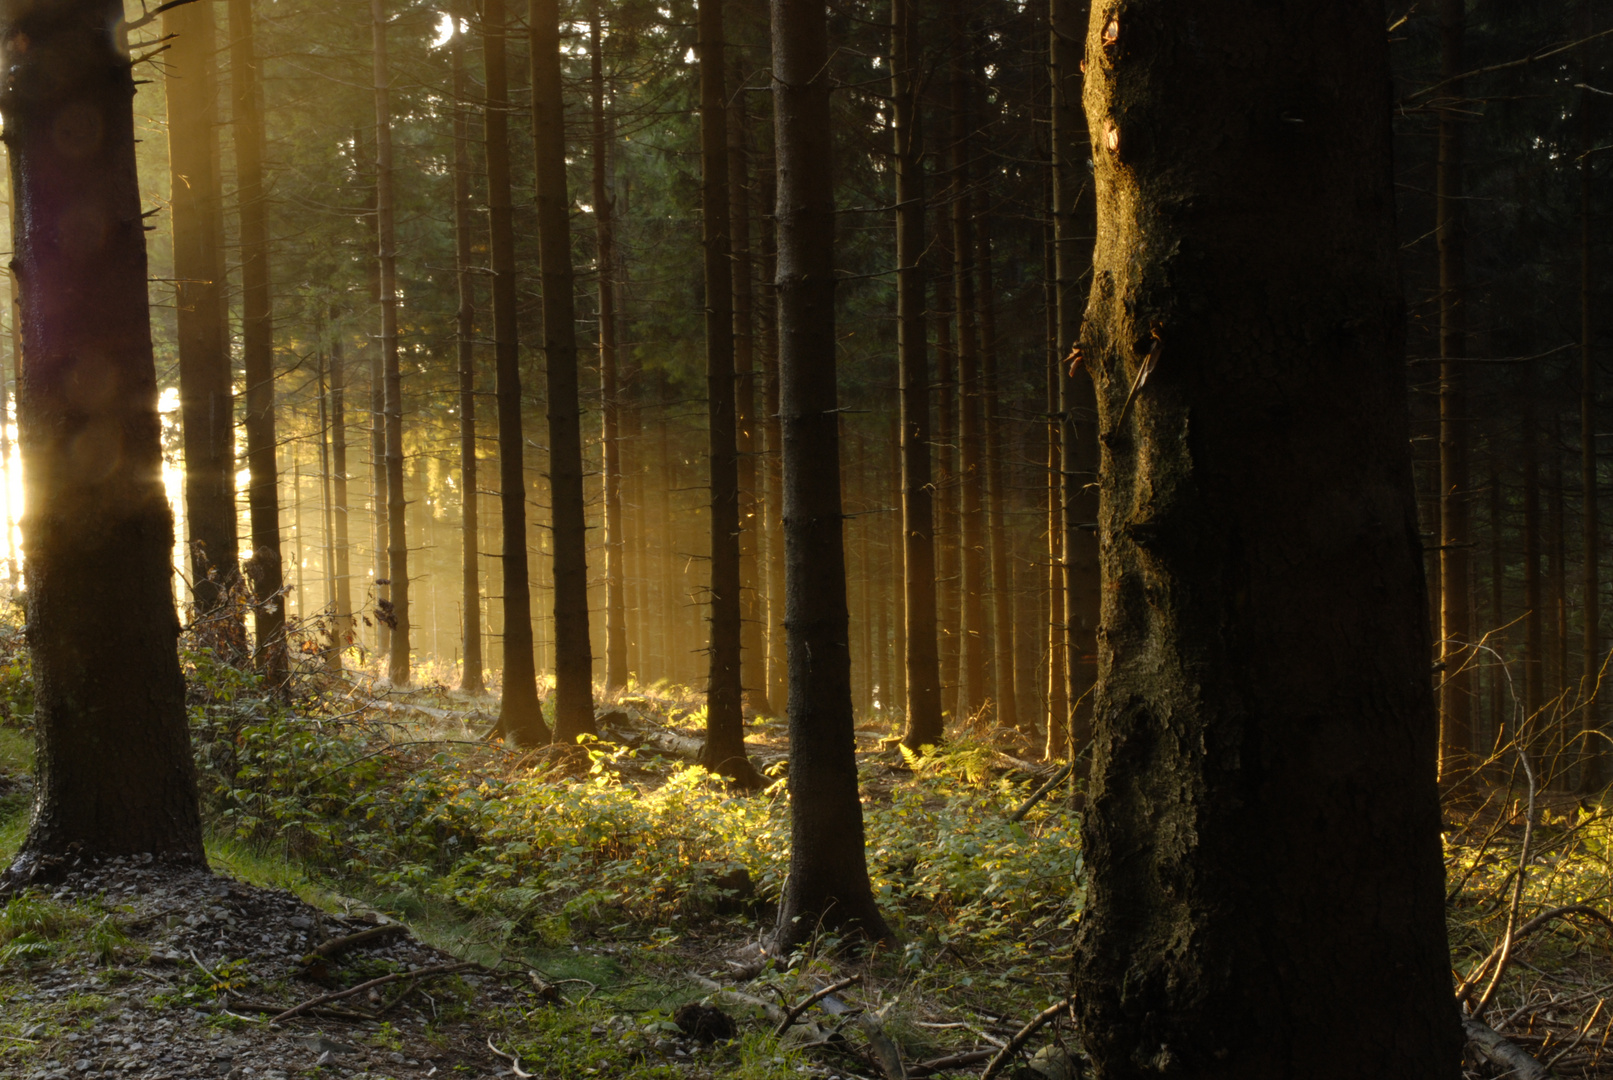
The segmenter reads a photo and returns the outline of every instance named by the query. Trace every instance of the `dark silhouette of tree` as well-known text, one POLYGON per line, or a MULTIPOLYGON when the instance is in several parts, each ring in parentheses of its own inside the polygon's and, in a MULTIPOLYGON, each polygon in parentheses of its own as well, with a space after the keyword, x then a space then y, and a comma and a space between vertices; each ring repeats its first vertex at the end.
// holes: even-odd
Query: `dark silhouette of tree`
POLYGON ((453 92, 453 191, 457 297, 456 338, 459 385, 459 441, 461 512, 461 595, 463 668, 460 690, 480 696, 485 689, 481 639, 479 550, 478 466, 476 445, 475 278, 473 260, 469 102, 472 84, 465 63, 465 6, 462 1, 453 6, 454 25, 450 42, 453 92))
POLYGON ((773 946, 787 952, 822 928, 851 927, 879 940, 891 935, 873 899, 867 871, 855 752, 842 526, 835 344, 834 214, 826 11, 822 0, 771 0, 777 190, 779 351, 786 558, 786 626, 788 631, 791 825, 790 869, 773 946))
POLYGON ((59 874, 69 857, 147 853, 200 865, 204 856, 168 566, 175 532, 162 483, 156 376, 147 303, 147 267, 131 105, 134 89, 119 3, 111 0, 0 4, 0 38, 6 42, 7 77, 1 99, 15 203, 14 260, 26 328, 19 374, 18 416, 28 498, 25 532, 28 631, 36 696, 37 786, 29 833, 6 878, 10 887, 59 874))
POLYGON ((1409 450, 1403 319, 1390 154, 1390 82, 1383 6, 1238 1, 1204 22, 1175 7, 1132 9, 1092 21, 1086 47, 1086 109, 1093 136, 1101 229, 1081 350, 1097 388, 1104 447, 1101 531, 1105 583, 1093 779, 1085 832, 1090 890, 1075 953, 1075 993, 1086 1045, 1103 1077, 1398 1076, 1457 1078, 1462 1044, 1446 946, 1435 710, 1428 668, 1430 643, 1409 450))

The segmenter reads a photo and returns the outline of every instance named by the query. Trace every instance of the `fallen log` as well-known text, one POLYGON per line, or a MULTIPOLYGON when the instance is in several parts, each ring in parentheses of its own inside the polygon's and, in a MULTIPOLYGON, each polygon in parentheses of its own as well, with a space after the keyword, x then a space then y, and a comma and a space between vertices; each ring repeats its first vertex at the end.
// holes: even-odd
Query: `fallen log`
POLYGON ((1470 1045, 1495 1065, 1510 1070, 1509 1076, 1514 1080, 1550 1080, 1555 1074, 1518 1046, 1482 1022, 1472 1017, 1464 1016, 1462 1020, 1464 1032, 1470 1045))

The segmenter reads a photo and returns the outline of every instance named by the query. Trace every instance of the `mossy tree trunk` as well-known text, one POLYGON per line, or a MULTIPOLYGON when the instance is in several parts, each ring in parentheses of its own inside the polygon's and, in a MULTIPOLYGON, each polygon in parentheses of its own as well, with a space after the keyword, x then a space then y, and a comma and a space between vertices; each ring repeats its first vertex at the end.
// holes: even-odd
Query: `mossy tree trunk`
POLYGON ((1073 980, 1086 1045, 1103 1078, 1458 1077, 1462 1045, 1446 940, 1429 630, 1412 473, 1390 146, 1391 84, 1382 5, 1319 5, 1303 0, 1230 0, 1205 20, 1196 5, 1173 0, 1097 8, 1087 36, 1085 102, 1096 163, 1099 224, 1092 292, 1080 344, 1099 397, 1103 455, 1100 525, 1104 589, 1094 764, 1085 836, 1089 885, 1073 980))

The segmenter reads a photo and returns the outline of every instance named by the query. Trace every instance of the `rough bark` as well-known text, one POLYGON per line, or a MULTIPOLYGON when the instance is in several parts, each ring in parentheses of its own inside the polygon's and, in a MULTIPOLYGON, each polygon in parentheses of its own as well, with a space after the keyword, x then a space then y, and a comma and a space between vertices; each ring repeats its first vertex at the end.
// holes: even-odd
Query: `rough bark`
POLYGON ((882 940, 892 936, 874 902, 868 876, 855 755, 840 488, 834 301, 834 221, 826 9, 822 0, 772 0, 772 42, 777 170, 778 285, 786 550, 786 614, 790 669, 789 725, 790 731, 791 863, 772 946, 785 954, 821 929, 848 928, 882 940))
POLYGON ((245 386, 245 422, 250 532, 253 553, 245 568, 254 593, 255 660, 270 686, 280 688, 287 676, 285 615, 276 458, 273 322, 266 197, 263 166, 264 134, 258 64, 255 52, 252 0, 228 0, 232 95, 241 260, 242 345, 245 386))
POLYGON ((754 771, 746 756, 742 716, 739 500, 735 431, 733 276, 731 250, 724 31, 721 0, 700 0, 698 7, 700 101, 702 242, 705 294, 705 349, 708 415, 710 498, 710 577, 706 740, 700 764, 737 780, 754 781, 754 771))
POLYGON ((572 744, 580 735, 596 733, 592 693, 592 664, 587 587, 586 538, 574 284, 565 155, 564 107, 561 79, 558 0, 529 0, 529 22, 536 196, 541 274, 549 440, 549 489, 552 520, 555 655, 554 736, 557 742, 572 744))
POLYGON ((897 326, 898 381, 900 397, 901 528, 903 571, 902 611, 906 646, 903 657, 906 709, 902 743, 912 749, 939 744, 944 734, 937 635, 936 576, 932 490, 929 369, 924 256, 927 208, 922 160, 924 153, 920 101, 923 59, 915 0, 892 0, 892 104, 896 200, 897 326))
MULTIPOLYGON (((1466 348, 1465 208, 1463 190, 1462 85, 1459 80, 1443 91, 1452 105, 1440 111, 1437 161, 1436 232, 1440 278, 1440 558, 1441 594, 1440 644, 1441 780, 1461 786, 1468 780, 1472 754, 1471 613, 1469 599, 1469 539, 1470 499, 1465 358, 1466 348)), ((1448 80, 1464 71, 1465 0, 1440 0, 1441 77, 1448 80)))
MULTIPOLYGON (((1066 688, 1070 753, 1080 755, 1090 746, 1093 714, 1091 695, 1096 683, 1098 632, 1102 592, 1097 534, 1099 446, 1095 395, 1088 373, 1077 368, 1075 348, 1086 305, 1084 284, 1092 263, 1094 235, 1092 184, 1085 167, 1090 139, 1082 107, 1081 45, 1087 4, 1074 0, 1050 0, 1050 59, 1055 267, 1060 385, 1061 514, 1063 567, 1062 612, 1056 617, 1064 626, 1066 688)), ((1077 774, 1085 775, 1084 762, 1077 774)))
POLYGON ((479 554, 477 540, 479 533, 475 332, 476 301, 472 228, 470 129, 469 104, 472 88, 464 57, 464 30, 465 6, 462 0, 453 5, 454 30, 450 43, 454 100, 453 109, 454 152, 453 163, 453 187, 457 298, 456 337, 459 390, 459 447, 462 557, 461 562, 461 629, 463 664, 460 690, 477 696, 485 692, 481 639, 479 554))
MULTIPOLYGON (((224 206, 219 179, 218 116, 215 25, 212 4, 192 3, 163 13, 163 34, 171 40, 164 83, 168 117, 177 345, 185 461, 185 513, 189 535, 193 599, 198 616, 214 612, 240 575, 236 517, 233 394, 224 257, 224 206)), ((244 631, 233 618, 220 623, 210 620, 210 641, 232 653, 244 645, 244 631)))
POLYGON ((590 17, 592 136, 591 180, 595 227, 599 357, 602 399, 603 512, 606 590, 606 691, 625 689, 628 678, 628 650, 624 570, 625 542, 621 488, 622 482, 615 270, 614 197, 608 182, 608 152, 614 134, 606 110, 599 0, 591 0, 590 17))
POLYGON ((156 377, 147 304, 147 265, 131 103, 134 91, 118 0, 66 0, 46 5, 9 0, 0 5, 0 35, 7 75, 0 97, 14 198, 13 268, 21 288, 24 346, 19 368, 18 421, 29 508, 23 526, 27 566, 27 628, 35 684, 36 786, 29 832, 4 881, 9 887, 57 875, 68 858, 146 853, 198 865, 205 857, 177 646, 179 625, 169 582, 174 525, 163 487, 156 377))
POLYGON ((537 692, 526 532, 525 479, 510 156, 508 133, 509 100, 506 49, 507 24, 504 0, 484 0, 482 19, 486 94, 484 130, 486 144, 499 464, 503 633, 503 686, 497 730, 507 740, 523 747, 549 743, 551 735, 537 692))
POLYGON ((412 682, 408 558, 402 429, 402 391, 398 352, 396 251, 390 93, 385 0, 370 0, 372 22, 374 99, 376 115, 376 185, 381 324, 380 343, 384 384, 384 444, 386 467, 387 543, 392 623, 388 656, 388 680, 393 686, 404 687, 412 682))
POLYGON ((1462 1050, 1445 931, 1435 708, 1428 670, 1430 646, 1409 445, 1403 309, 1390 156, 1391 85, 1383 6, 1232 0, 1207 21, 1182 0, 1094 10, 1087 39, 1085 104, 1094 141, 1100 229, 1082 351, 1096 384, 1103 432, 1101 543, 1105 579, 1095 749, 1085 834, 1089 891, 1077 946, 1074 984, 1085 1044, 1103 1078, 1458 1077, 1462 1050))

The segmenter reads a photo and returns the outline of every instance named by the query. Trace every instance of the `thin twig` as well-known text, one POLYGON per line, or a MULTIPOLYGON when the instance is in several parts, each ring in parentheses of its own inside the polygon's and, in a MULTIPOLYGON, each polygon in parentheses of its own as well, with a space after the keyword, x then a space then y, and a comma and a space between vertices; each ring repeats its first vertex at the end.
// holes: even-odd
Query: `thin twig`
POLYGON ((1009 816, 1007 820, 1015 823, 1020 822, 1032 808, 1044 798, 1069 774, 1073 767, 1073 762, 1066 762, 1049 780, 1033 793, 1009 816))
POLYGON ((272 1018, 271 1023, 281 1022, 314 1007, 351 996, 374 987, 406 979, 421 978, 456 973, 481 968, 477 963, 455 963, 396 973, 372 979, 348 989, 327 994, 295 1006, 272 1018))
POLYGON ((535 1075, 521 1070, 519 1057, 500 1050, 494 1045, 489 1034, 487 1038, 487 1046, 494 1054, 511 1062, 511 1066, 515 1076, 519 1078, 529 1078, 535 1075))
POLYGON ((1536 788, 1535 777, 1524 748, 1520 746, 1518 750, 1519 759, 1528 780, 1528 801, 1524 833, 1512 900, 1509 910, 1507 925, 1500 954, 1492 978, 1483 995, 1472 1011, 1473 1018, 1480 1021, 1497 988, 1508 964, 1513 943, 1530 854, 1532 835, 1536 788))
POLYGON ((794 1007, 788 1010, 783 1018, 778 1024, 774 1032, 774 1037, 781 1037, 795 1023, 797 1019, 813 1005, 832 994, 860 982, 862 977, 859 973, 832 984, 816 992, 794 1007))
POLYGON ((1072 1005, 1074 998, 1073 994, 1044 1010, 1022 1027, 992 1059, 981 1075, 981 1080, 992 1080, 1008 1063, 1034 1033, 1072 1005))

